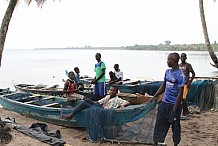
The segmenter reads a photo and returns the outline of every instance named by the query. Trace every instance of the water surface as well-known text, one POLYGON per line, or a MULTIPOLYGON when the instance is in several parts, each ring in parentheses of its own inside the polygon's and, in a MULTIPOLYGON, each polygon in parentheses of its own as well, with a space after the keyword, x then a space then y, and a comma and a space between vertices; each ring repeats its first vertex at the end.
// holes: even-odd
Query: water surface
MULTIPOLYGON (((82 75, 94 76, 94 65, 96 62, 95 58, 95 54, 98 52, 102 54, 102 61, 104 61, 106 65, 107 78, 109 78, 108 72, 113 69, 113 65, 117 63, 119 64, 121 69, 124 73, 124 78, 141 79, 145 77, 151 78, 155 80, 163 80, 164 73, 167 68, 167 55, 172 52, 161 51, 123 50, 5 50, 3 54, 2 66, 0 69, 0 87, 10 87, 13 89, 12 81, 19 83, 29 83, 38 84, 42 83, 47 84, 58 84, 62 85, 64 83, 61 82, 62 78, 66 79, 65 69, 69 71, 78 66, 80 69, 82 75)), ((198 52, 185 52, 188 57, 187 62, 191 63, 196 73, 196 76, 215 76, 218 74, 218 70, 210 65, 211 60, 207 52, 198 52)))

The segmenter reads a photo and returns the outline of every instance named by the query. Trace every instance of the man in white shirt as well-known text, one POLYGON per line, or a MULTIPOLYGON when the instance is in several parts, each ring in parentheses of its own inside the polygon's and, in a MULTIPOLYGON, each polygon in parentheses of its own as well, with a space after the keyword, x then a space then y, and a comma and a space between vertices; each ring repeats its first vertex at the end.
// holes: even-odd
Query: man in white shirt
POLYGON ((119 65, 117 64, 115 64, 114 67, 115 71, 114 69, 114 72, 109 72, 110 78, 110 79, 109 83, 112 84, 122 84, 123 82, 123 72, 119 69, 119 65))
POLYGON ((77 106, 74 109, 70 114, 66 115, 62 115, 62 118, 65 119, 70 119, 75 115, 81 111, 85 109, 90 108, 92 106, 96 106, 100 108, 106 108, 104 109, 115 108, 123 108, 128 105, 131 104, 127 101, 122 99, 117 96, 118 90, 118 89, 115 85, 111 86, 109 91, 109 95, 108 95, 100 100, 99 100, 96 102, 95 102, 88 98, 83 101, 77 106))

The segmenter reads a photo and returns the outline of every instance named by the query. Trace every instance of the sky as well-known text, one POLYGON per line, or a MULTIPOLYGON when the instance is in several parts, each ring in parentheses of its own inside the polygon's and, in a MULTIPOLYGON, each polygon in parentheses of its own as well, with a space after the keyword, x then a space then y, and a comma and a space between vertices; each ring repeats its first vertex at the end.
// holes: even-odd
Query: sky
MULTIPOLYGON (((137 44, 140 45, 157 45, 164 42, 169 39, 173 44, 183 44, 204 43, 204 38, 201 24, 198 0, 56 0, 54 3, 53 0, 49 0, 44 4, 42 8, 38 8, 35 2, 28 6, 21 0, 21 1, 14 11, 5 43, 5 49, 23 49, 46 48, 85 47, 83 46, 102 47, 112 47, 129 46, 137 44)), ((218 40, 218 2, 214 3, 214 0, 205 0, 204 2, 207 25, 211 43, 218 40)), ((7 0, 0 0, 0 21, 3 17, 8 4, 7 0)))

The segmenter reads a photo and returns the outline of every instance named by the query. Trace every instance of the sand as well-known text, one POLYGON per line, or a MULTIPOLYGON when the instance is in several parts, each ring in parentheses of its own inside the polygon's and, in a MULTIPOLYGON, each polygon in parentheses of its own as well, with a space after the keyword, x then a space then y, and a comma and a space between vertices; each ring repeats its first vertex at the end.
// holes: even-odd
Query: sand
MULTIPOLYGON (((218 144, 218 112, 212 111, 208 111, 206 112, 201 112, 200 114, 196 114, 190 115, 188 119, 181 121, 182 129, 182 139, 180 143, 180 146, 217 146, 218 144)), ((98 145, 105 146, 114 146, 121 145, 121 144, 114 143, 113 145, 111 142, 94 143, 89 141, 81 141, 81 137, 82 138, 86 135, 86 131, 83 129, 73 128, 69 128, 61 126, 54 125, 52 124, 48 124, 48 128, 51 130, 59 130, 61 131, 62 139, 68 143, 74 146, 94 146, 98 145)), ((11 133, 13 137, 12 141, 6 146, 48 146, 48 144, 43 143, 37 140, 31 138, 19 132, 14 129, 9 133, 11 133)), ((31 126, 31 124, 38 122, 42 122, 29 118, 28 118, 17 113, 6 110, 2 108, 0 110, 0 117, 4 118, 9 116, 15 118, 17 123, 23 125, 31 126)), ((170 146, 173 145, 172 140, 172 135, 171 130, 170 130, 167 135, 165 143, 170 146)), ((123 145, 130 146, 146 146, 143 144, 127 144, 123 143, 122 146, 123 145)))

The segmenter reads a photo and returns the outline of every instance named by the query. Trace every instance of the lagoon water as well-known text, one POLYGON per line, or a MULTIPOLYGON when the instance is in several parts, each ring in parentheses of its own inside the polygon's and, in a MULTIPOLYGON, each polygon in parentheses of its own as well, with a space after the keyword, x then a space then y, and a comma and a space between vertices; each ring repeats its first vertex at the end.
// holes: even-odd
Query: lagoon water
MULTIPOLYGON (((2 65, 0 69, 0 88, 9 87, 14 90, 12 82, 19 83, 26 83, 39 84, 41 83, 50 85, 55 84, 63 85, 62 79, 66 79, 65 70, 72 71, 74 67, 78 66, 80 69, 81 75, 87 75, 93 77, 94 75, 94 65, 96 62, 95 58, 95 54, 98 52, 102 54, 102 61, 104 61, 106 65, 107 78, 109 78, 108 72, 113 69, 113 64, 118 63, 121 69, 124 73, 124 78, 128 78, 135 79, 150 78, 156 80, 163 80, 164 73, 167 68, 167 55, 172 52, 160 51, 154 51, 132 50, 74 50, 70 49, 50 50, 35 50, 31 49, 29 50, 4 50, 3 54, 2 65)), ((191 63, 196 73, 196 76, 218 76, 218 70, 210 65, 211 59, 207 52, 192 52, 188 51, 190 52, 185 52, 188 56, 187 62, 191 63)))

